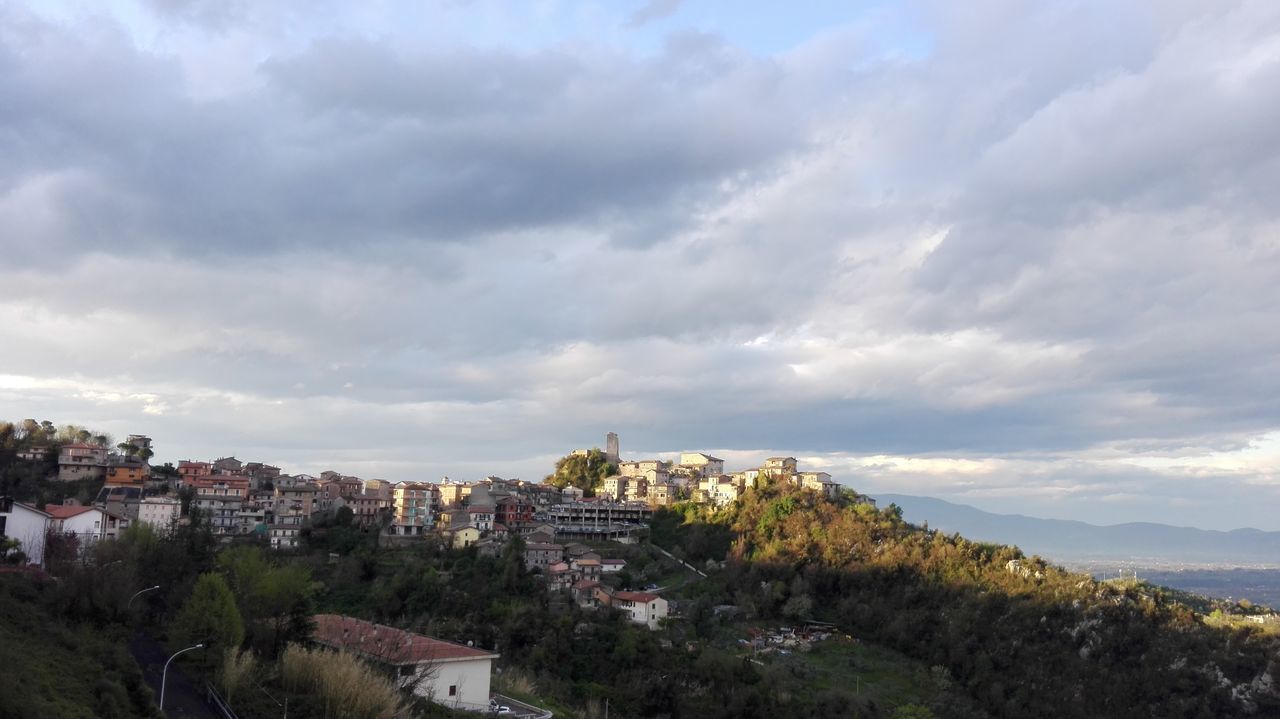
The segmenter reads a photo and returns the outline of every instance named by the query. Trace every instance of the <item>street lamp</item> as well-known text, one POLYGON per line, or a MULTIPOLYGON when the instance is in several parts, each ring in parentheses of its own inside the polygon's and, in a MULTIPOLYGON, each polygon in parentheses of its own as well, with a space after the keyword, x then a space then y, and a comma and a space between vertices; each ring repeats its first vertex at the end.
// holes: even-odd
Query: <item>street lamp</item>
POLYGON ((155 586, 149 587, 141 590, 132 595, 128 601, 126 609, 126 612, 128 612, 134 599, 135 599, 143 593, 159 589, 161 588, 159 584, 155 586))
POLYGON ((168 666, 177 656, 188 651, 203 648, 203 642, 174 653, 166 662, 162 674, 162 681, 159 708, 163 712, 168 666))

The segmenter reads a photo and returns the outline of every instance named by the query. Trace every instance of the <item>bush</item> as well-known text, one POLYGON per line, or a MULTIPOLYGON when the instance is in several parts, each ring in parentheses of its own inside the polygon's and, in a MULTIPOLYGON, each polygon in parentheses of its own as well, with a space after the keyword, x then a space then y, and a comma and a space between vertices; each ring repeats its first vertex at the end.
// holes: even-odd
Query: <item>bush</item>
POLYGON ((351 654, 318 649, 310 649, 291 644, 284 651, 281 662, 281 679, 285 689, 293 693, 314 695, 322 706, 326 717, 349 717, 353 719, 391 719, 408 715, 409 709, 394 683, 351 654))

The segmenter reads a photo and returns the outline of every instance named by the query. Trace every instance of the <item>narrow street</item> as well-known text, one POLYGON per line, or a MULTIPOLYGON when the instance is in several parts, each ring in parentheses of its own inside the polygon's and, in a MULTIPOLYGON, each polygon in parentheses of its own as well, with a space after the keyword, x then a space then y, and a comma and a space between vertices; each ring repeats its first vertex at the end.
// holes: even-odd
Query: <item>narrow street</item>
MULTIPOLYGON (((165 716, 169 718, 218 719, 218 715, 206 705, 202 688, 186 675, 176 660, 169 668, 165 700, 165 716)), ((129 646, 131 652, 143 672, 144 678, 153 691, 158 704, 161 691, 161 682, 164 665, 171 653, 163 644, 144 634, 136 633, 130 641, 129 646)))

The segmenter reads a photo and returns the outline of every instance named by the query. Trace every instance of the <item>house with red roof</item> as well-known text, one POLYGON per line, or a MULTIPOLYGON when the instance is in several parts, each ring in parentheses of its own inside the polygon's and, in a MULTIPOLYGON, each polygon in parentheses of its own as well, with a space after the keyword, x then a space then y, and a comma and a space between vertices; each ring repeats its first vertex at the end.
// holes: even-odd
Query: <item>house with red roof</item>
POLYGON ((178 473, 184 485, 191 486, 191 481, 198 477, 205 477, 212 474, 212 467, 211 463, 198 461, 186 460, 181 460, 177 468, 178 473))
POLYGON ((500 656, 495 652, 437 639, 395 628, 345 616, 327 614, 313 616, 314 627, 313 642, 327 647, 356 654, 367 660, 394 668, 403 686, 434 702, 454 708, 476 711, 490 711, 490 682, 493 661, 500 656))
POLYGON ((74 505, 45 505, 44 512, 50 515, 50 530, 60 534, 77 536, 83 546, 93 543, 106 537, 110 518, 114 529, 118 529, 119 518, 109 517, 108 513, 98 507, 74 505))
POLYGON ((652 629, 656 629, 660 620, 668 616, 668 602, 659 595, 647 592, 617 591, 609 595, 606 604, 627 613, 630 620, 636 623, 645 625, 652 629))

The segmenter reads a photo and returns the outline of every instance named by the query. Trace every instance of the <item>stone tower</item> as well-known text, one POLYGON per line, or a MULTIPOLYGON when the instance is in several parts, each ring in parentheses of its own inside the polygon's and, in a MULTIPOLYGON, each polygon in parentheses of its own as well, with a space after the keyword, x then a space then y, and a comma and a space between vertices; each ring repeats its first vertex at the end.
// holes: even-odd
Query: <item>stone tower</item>
POLYGON ((609 432, 606 436, 606 447, 605 454, 608 461, 616 466, 619 462, 619 442, 618 435, 613 432, 609 432))

